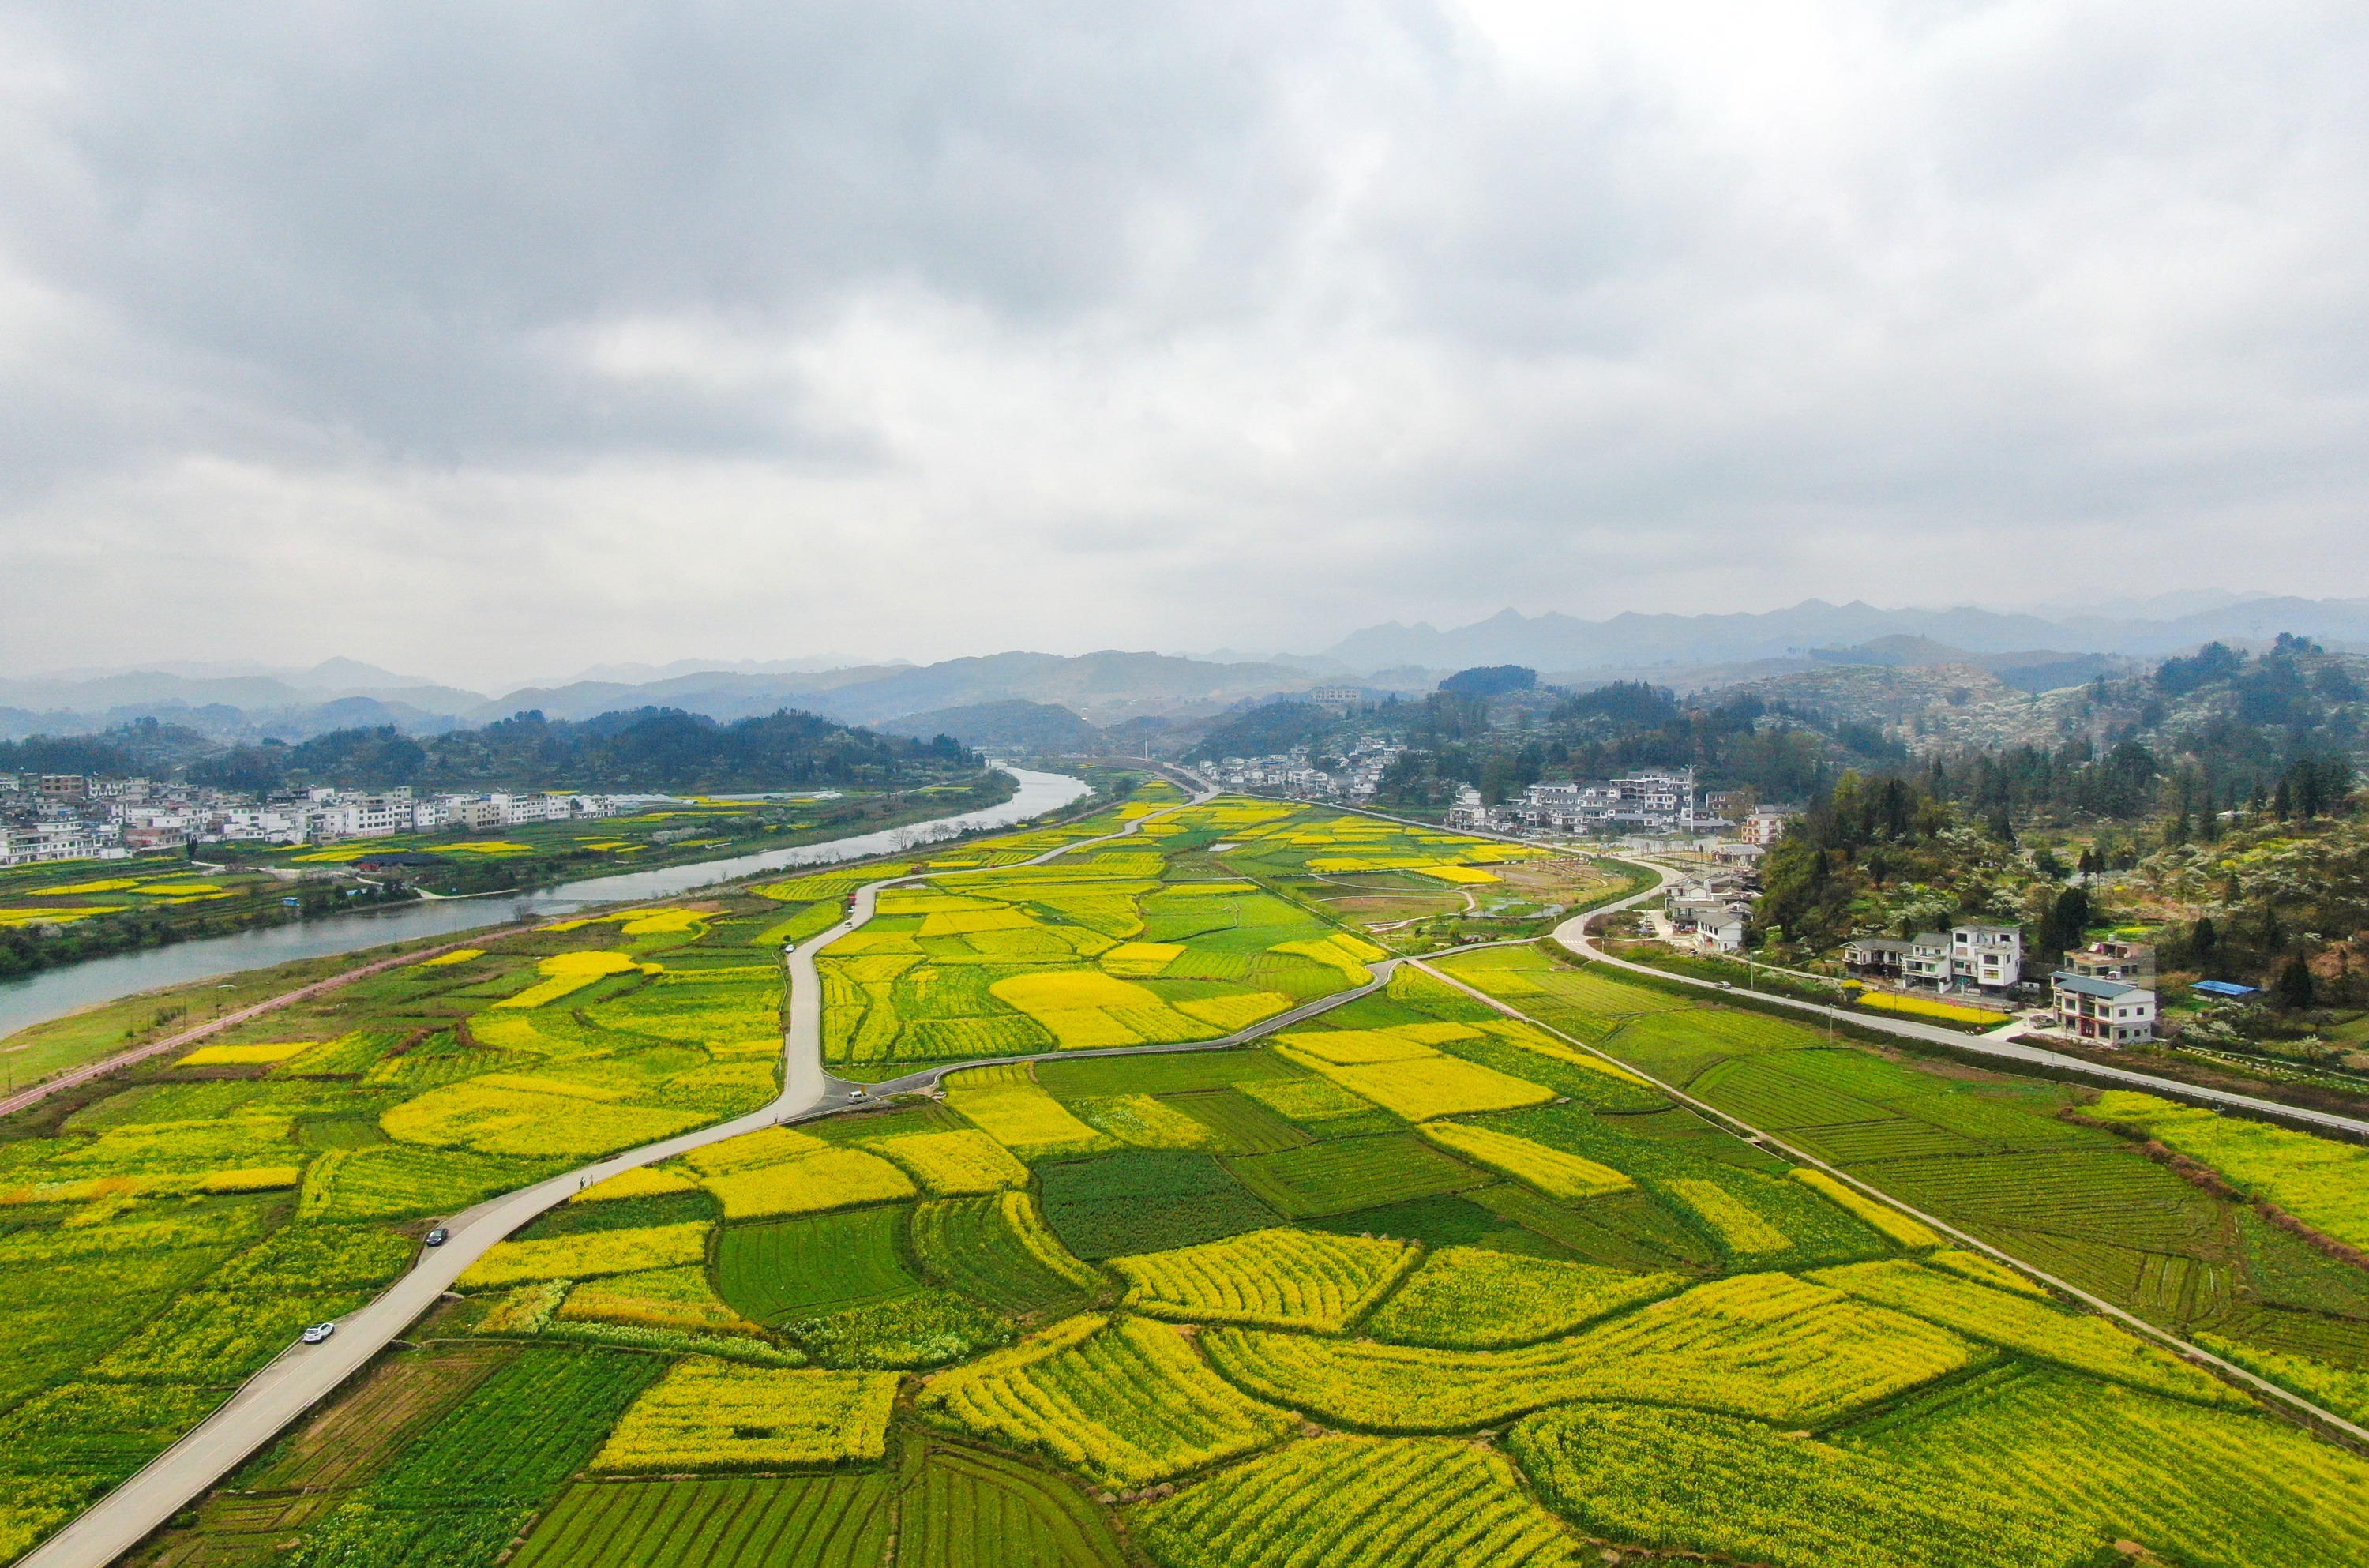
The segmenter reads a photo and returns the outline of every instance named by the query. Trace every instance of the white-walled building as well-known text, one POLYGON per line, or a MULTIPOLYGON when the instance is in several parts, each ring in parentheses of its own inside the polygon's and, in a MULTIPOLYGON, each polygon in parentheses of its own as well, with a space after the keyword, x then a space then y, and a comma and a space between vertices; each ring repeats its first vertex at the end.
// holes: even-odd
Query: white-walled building
POLYGON ((2117 1047, 2153 1038, 2157 1000, 2153 990, 2123 981, 2084 976, 2060 969, 2052 976, 2052 991, 2061 1027, 2077 1037, 2117 1047))
POLYGON ((2020 928, 1976 923, 1955 925, 1950 932, 1926 932, 1906 940, 1877 936, 1856 938, 1843 944, 1842 956, 1847 969, 1853 974, 1880 979, 1895 979, 1906 984, 1928 986, 1939 991, 1973 988, 1994 992, 2013 989, 2020 980, 2022 941, 2020 928))

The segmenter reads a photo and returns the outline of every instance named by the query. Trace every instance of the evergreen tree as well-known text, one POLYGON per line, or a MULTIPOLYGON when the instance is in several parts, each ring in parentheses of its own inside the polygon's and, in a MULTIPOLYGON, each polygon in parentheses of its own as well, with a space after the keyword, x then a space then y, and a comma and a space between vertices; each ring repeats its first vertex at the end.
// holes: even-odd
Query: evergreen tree
POLYGON ((2309 1009, 2314 999, 2314 980, 2307 965, 2302 956, 2298 955, 2289 958, 2277 978, 2275 993, 2281 1005, 2291 1010, 2309 1009))

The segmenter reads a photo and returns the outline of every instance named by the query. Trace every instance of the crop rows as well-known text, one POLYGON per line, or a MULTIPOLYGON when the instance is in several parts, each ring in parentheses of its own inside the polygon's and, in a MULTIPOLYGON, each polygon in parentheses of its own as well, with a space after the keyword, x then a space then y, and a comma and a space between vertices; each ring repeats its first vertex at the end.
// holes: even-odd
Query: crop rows
POLYGON ((1080 1120, 1037 1083, 1025 1064, 972 1069, 949 1076, 945 1084, 948 1104, 1024 1161, 1087 1153, 1116 1147, 1114 1140, 1080 1120))
POLYGON ((1671 1273, 1640 1275, 1592 1265, 1557 1261, 1478 1247, 1451 1246, 1434 1252, 1367 1322, 1366 1330, 1379 1339, 1402 1344, 1453 1349, 1504 1349, 1567 1334, 1596 1320, 1677 1292, 1692 1282, 1690 1276, 1671 1273))
POLYGON ((1401 1277, 1416 1261, 1416 1253, 1397 1242, 1275 1228, 1177 1251, 1111 1259, 1110 1266, 1128 1283, 1127 1304, 1150 1314, 1192 1322, 1230 1322, 1333 1332, 1342 1328, 1401 1277))
POLYGON ((1281 1211, 1295 1218, 1319 1217, 1484 1185, 1487 1177, 1401 1132, 1379 1137, 1329 1140, 1270 1154, 1236 1159, 1229 1166, 1248 1187, 1281 1211))
POLYGON ((1050 1166, 1042 1174, 1044 1214, 1047 1225, 1070 1251, 1085 1259, 1169 1250, 1272 1226, 1278 1218, 1213 1157, 1191 1152, 1131 1150, 1091 1161, 1050 1166))
POLYGON ((1679 1404, 1797 1425, 1821 1423, 1975 1364, 1985 1354, 1957 1336, 1912 1318, 1852 1302, 1841 1293, 1781 1276, 1761 1275, 1706 1284, 1566 1339, 1509 1351, 1457 1351, 1323 1339, 1243 1329, 1219 1329, 1202 1338, 1209 1360, 1229 1378, 1258 1396, 1292 1404, 1348 1426, 1380 1432, 1457 1432, 1486 1425, 1546 1405, 1578 1400, 1625 1400, 1679 1404))
POLYGON ((2124 1539, 2162 1545, 2198 1568, 2263 1568, 2263 1564, 2358 1562, 2369 1559, 2369 1468, 2340 1449, 2259 1414, 2211 1409, 2054 1371, 2018 1372, 1962 1385, 1875 1425, 1850 1445, 1986 1497, 2002 1476, 2016 1477, 2016 1493, 2079 1523, 2090 1540, 2124 1539))
POLYGON ((590 1464, 596 1473, 637 1473, 814 1466, 881 1458, 898 1380, 889 1374, 751 1368, 694 1356, 679 1361, 624 1413, 590 1464))
POLYGON ((855 1304, 906 1294, 921 1286, 903 1265, 897 1241, 905 1211, 896 1207, 874 1207, 801 1219, 728 1226, 723 1232, 717 1253, 717 1276, 724 1298, 751 1320, 773 1325, 855 1304))
POLYGON ((910 1229, 914 1248, 925 1267, 941 1281, 1002 1311, 1027 1317, 1074 1310, 1103 1288, 1101 1276, 1065 1249, 1038 1216, 1032 1196, 1013 1191, 994 1197, 962 1198, 923 1203, 915 1209, 910 1229))
POLYGON ((743 1477, 575 1485, 566 1492, 511 1561, 519 1568, 763 1568, 788 1562, 817 1568, 878 1568, 890 1533, 891 1479, 883 1473, 783 1478, 743 1477))
POLYGON ((1105 1484, 1132 1487, 1188 1471, 1276 1440, 1290 1425, 1286 1413, 1245 1397, 1210 1372, 1174 1329, 1136 1317, 1111 1322, 1091 1316, 1060 1325, 1035 1341, 940 1375, 927 1386, 919 1402, 922 1413, 976 1434, 1039 1450, 1105 1484))
POLYGON ((2214 1113, 2131 1092, 2109 1091, 2089 1108, 2090 1116, 2135 1127, 2222 1173, 2235 1186, 2280 1207, 2327 1235, 2356 1247, 2369 1247, 2369 1150, 2268 1124, 2214 1113))
POLYGON ((1903 1261, 1856 1265, 1821 1271, 1810 1277, 1863 1299, 1945 1326, 1960 1333, 2042 1360, 2132 1386, 2208 1403, 2244 1403, 2243 1398, 2224 1384, 2096 1316, 2072 1314, 2030 1296, 1996 1290, 1967 1279, 1903 1261))
POLYGON ((919 1476, 902 1495, 898 1568, 1115 1568, 1126 1556, 1108 1520, 1070 1485, 1034 1467, 1000 1455, 933 1442, 919 1476))
POLYGON ((1574 1568, 1595 1558, 1565 1526, 1530 1499, 1504 1457, 1453 1441, 1333 1436, 1299 1443, 1222 1472, 1146 1511, 1143 1543, 1163 1568, 1296 1568, 1313 1563, 1388 1563, 1393 1568, 1574 1568))
POLYGON ((1423 1124, 1422 1136, 1479 1164, 1562 1200, 1583 1200, 1629 1189, 1636 1185, 1629 1176, 1607 1165, 1482 1125, 1438 1121, 1423 1124))
POLYGON ((968 1128, 885 1139, 871 1142, 870 1148, 903 1168, 930 1195, 943 1196, 978 1195, 1028 1185, 1029 1172, 1009 1150, 988 1135, 968 1128))
POLYGON ((1776 1568, 2063 1568, 2083 1543, 2071 1522, 1998 1486, 1974 1491, 1916 1469, 1790 1435, 1756 1422, 1686 1410, 1582 1403, 1544 1413, 1516 1425, 1507 1447, 1557 1509, 1591 1531, 1654 1549, 1716 1552, 1776 1568), (1705 1477, 1717 1477, 1716 1506, 1705 1506, 1705 1477))

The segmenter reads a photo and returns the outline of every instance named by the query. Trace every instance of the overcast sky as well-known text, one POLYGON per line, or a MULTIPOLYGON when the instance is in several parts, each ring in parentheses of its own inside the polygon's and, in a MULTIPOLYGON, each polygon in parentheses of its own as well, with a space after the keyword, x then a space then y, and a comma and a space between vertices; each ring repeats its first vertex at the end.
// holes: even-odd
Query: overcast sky
POLYGON ((1805 598, 2002 605, 2205 586, 2369 595, 2369 11, 2340 3, 1653 5, 692 3, 120 5, 0 5, 0 670, 214 657, 307 663, 335 653, 481 685, 614 659, 1319 647, 1377 620, 1462 624, 1497 611, 1759 610, 1805 598))

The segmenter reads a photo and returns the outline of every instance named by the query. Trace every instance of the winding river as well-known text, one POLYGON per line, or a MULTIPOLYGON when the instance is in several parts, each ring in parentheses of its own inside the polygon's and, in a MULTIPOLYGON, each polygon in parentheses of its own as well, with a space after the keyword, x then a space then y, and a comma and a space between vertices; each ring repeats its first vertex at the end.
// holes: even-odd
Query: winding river
POLYGON ((418 901, 337 914, 101 959, 0 983, 0 1037, 79 1010, 134 994, 269 966, 572 912, 589 906, 670 898, 710 885, 763 872, 841 862, 898 852, 967 830, 1010 827, 1067 805, 1090 792, 1084 781, 1066 775, 1006 767, 1019 785, 1014 796, 1000 805, 955 816, 851 837, 647 871, 607 876, 510 894, 418 901))

